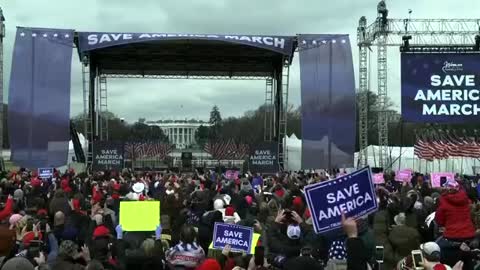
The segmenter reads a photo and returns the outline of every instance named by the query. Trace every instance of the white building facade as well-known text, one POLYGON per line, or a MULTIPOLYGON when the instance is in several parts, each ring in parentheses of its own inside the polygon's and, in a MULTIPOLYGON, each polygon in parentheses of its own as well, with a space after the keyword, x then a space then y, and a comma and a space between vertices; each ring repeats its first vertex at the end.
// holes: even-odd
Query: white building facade
POLYGON ((176 145, 176 149, 184 149, 196 144, 195 135, 196 132, 200 126, 209 126, 209 123, 199 122, 177 121, 164 121, 160 122, 147 122, 148 125, 153 126, 157 126, 161 128, 166 136, 168 136, 170 143, 176 145))

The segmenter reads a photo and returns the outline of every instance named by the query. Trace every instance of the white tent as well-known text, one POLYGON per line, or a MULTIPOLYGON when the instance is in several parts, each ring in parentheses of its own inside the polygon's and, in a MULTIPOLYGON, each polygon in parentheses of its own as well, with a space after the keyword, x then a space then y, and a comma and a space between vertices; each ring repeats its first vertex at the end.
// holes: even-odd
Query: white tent
MULTIPOLYGON (((412 169, 415 171, 424 173, 437 172, 453 172, 467 174, 471 175, 479 172, 480 166, 480 160, 473 158, 451 158, 443 160, 437 160, 429 162, 419 159, 415 156, 413 147, 388 147, 388 160, 390 160, 392 170, 396 170, 408 168, 412 169)), ((286 152, 287 158, 287 170, 301 170, 302 141, 293 134, 289 137, 285 137, 286 152)), ((367 162, 370 167, 379 167, 379 146, 371 145, 367 149, 367 162)), ((358 164, 358 153, 355 153, 354 160, 354 165, 358 164)))

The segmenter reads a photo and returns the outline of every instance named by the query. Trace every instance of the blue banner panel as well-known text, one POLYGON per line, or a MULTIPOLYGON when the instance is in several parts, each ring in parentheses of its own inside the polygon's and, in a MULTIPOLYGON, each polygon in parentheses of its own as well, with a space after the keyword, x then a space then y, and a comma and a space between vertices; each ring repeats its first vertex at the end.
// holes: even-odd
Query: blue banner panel
POLYGON ((274 142, 266 142, 261 144, 257 145, 250 149, 249 164, 249 170, 254 173, 276 173, 279 171, 278 156, 278 144, 274 142))
POLYGON ((367 167, 351 174, 345 175, 333 180, 323 182, 307 186, 304 189, 308 206, 310 210, 314 227, 316 233, 322 233, 340 228, 341 226, 341 219, 342 211, 348 217, 356 218, 367 215, 376 211, 378 207, 377 205, 375 189, 373 183, 370 168, 367 167))
POLYGON ((68 156, 70 112, 71 67, 74 31, 70 30, 30 28, 18 28, 13 55, 8 103, 8 123, 11 152, 11 159, 16 165, 29 168, 56 167, 66 165, 68 156))
POLYGON ((235 34, 229 35, 207 34, 185 34, 163 33, 120 33, 84 32, 78 32, 80 51, 84 52, 104 48, 135 43, 156 41, 179 40, 198 40, 221 41, 251 46, 266 49, 287 55, 291 55, 293 52, 293 47, 294 37, 290 36, 273 36, 251 35, 241 35, 235 34))
POLYGON ((299 35, 299 44, 302 114, 302 169, 320 169, 353 167, 353 161, 356 137, 356 100, 354 74, 351 46, 348 35, 299 35))
POLYGON ((464 54, 442 53, 402 53, 401 57, 402 107, 402 116, 405 121, 414 122, 457 123, 473 122, 477 121, 480 114, 480 54, 468 53, 464 54))
POLYGON ((223 249, 225 245, 230 245, 232 250, 233 251, 250 253, 252 243, 253 233, 253 228, 238 225, 222 223, 215 223, 213 237, 213 247, 216 249, 223 249))
POLYGON ((92 168, 94 171, 111 170, 121 171, 124 167, 124 144, 120 142, 104 141, 95 141, 93 145, 93 159, 92 168))

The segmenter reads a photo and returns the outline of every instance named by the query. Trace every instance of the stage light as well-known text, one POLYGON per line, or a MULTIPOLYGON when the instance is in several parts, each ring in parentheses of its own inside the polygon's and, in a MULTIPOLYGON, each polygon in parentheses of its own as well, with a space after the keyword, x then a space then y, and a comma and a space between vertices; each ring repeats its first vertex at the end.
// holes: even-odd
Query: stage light
POLYGON ((403 49, 404 51, 408 51, 410 49, 410 45, 409 42, 412 38, 412 36, 410 35, 404 35, 406 36, 402 36, 403 45, 403 49))

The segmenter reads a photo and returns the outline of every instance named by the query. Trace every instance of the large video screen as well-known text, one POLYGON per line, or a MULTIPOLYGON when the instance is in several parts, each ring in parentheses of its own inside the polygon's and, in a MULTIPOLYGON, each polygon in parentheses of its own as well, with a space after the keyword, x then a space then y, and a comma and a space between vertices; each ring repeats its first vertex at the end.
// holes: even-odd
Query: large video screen
POLYGON ((479 121, 480 111, 480 54, 470 53, 466 54, 454 53, 402 53, 401 58, 401 66, 402 116, 404 121, 411 122, 459 123, 479 121))

